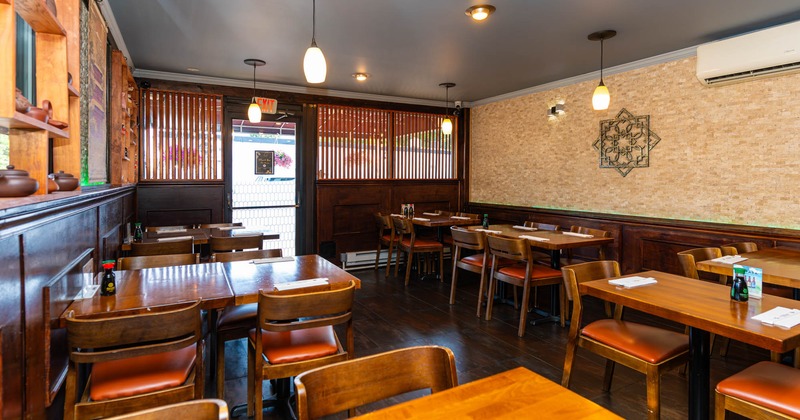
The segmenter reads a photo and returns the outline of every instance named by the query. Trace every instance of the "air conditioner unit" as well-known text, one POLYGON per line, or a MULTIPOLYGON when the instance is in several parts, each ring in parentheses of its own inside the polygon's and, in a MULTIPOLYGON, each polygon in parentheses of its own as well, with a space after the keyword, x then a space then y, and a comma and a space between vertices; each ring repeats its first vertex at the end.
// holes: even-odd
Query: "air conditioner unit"
POLYGON ((782 25, 722 40, 701 45, 697 47, 697 62, 696 77, 703 83, 707 85, 719 85, 732 83, 752 78, 768 76, 787 72, 800 70, 800 21, 782 25))

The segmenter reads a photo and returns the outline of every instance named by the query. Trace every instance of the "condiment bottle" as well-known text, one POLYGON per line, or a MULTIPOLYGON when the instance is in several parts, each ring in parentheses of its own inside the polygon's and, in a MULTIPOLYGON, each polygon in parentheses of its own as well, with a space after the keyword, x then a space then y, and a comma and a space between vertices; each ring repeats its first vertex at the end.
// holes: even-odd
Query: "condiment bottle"
POLYGON ((113 260, 106 260, 108 261, 103 261, 102 265, 104 269, 104 275, 103 275, 100 287, 100 292, 102 296, 110 296, 116 294, 116 286, 114 269, 115 263, 113 260))
POLYGON ((749 293, 746 281, 745 280, 745 269, 742 267, 734 267, 734 274, 733 281, 731 287, 731 299, 735 301, 742 302, 748 301, 749 293))
POLYGON ((484 230, 489 228, 489 221, 488 214, 484 214, 483 217, 483 222, 482 222, 484 230))
POLYGON ((142 224, 138 222, 134 224, 133 241, 139 243, 137 242, 142 242, 143 238, 143 233, 141 225, 142 224))

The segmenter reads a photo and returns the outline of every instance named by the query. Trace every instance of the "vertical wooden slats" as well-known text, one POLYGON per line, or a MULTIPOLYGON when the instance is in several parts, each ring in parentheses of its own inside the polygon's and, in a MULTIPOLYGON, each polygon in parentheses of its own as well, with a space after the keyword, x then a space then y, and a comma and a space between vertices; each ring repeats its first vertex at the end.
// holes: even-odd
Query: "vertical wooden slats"
POLYGON ((157 181, 218 180, 223 179, 220 164, 222 146, 219 131, 219 122, 221 118, 221 95, 213 95, 153 90, 144 91, 142 103, 142 121, 143 133, 141 142, 142 174, 141 181, 157 181))

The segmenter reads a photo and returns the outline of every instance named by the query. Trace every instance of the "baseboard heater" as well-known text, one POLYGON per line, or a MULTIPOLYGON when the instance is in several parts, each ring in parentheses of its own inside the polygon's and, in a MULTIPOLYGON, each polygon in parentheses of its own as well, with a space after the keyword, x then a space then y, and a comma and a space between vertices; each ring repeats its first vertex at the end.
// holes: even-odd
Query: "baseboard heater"
MULTIPOLYGON (((363 251, 343 253, 339 256, 342 262, 342 268, 345 270, 356 270, 368 268, 374 268, 376 252, 374 249, 369 251, 363 251)), ((386 249, 380 251, 378 262, 379 267, 385 267, 387 263, 388 250, 386 249)), ((399 258, 399 259, 402 264, 405 260, 405 253, 395 251, 395 257, 399 258)), ((449 258, 450 248, 446 246, 444 250, 445 259, 449 258)), ((393 258, 393 263, 397 259, 393 258)))

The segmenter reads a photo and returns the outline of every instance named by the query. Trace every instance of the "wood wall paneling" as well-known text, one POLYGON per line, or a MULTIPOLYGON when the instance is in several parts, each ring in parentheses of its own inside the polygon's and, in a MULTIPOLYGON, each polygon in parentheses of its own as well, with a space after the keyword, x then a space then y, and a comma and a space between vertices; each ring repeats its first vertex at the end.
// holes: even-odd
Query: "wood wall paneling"
POLYGON ((183 184, 163 183, 165 184, 138 183, 137 190, 138 221, 145 226, 159 226, 210 223, 219 223, 224 221, 225 189, 224 183, 183 184))
POLYGON ((23 343, 22 306, 21 296, 22 296, 20 236, 14 235, 0 239, 0 325, 2 325, 2 418, 21 418, 23 413, 22 400, 24 389, 23 379, 24 371, 23 343))

